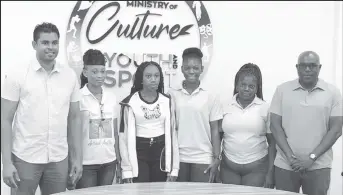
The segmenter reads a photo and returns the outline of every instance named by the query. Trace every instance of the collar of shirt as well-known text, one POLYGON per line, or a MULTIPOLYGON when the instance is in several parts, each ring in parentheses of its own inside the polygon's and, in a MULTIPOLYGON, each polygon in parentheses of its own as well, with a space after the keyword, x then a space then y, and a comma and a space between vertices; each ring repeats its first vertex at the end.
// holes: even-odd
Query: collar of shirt
MULTIPOLYGON (((33 58, 31 62, 31 66, 35 72, 36 71, 43 69, 43 67, 42 67, 37 59, 38 58, 34 58, 34 60, 33 58)), ((61 72, 62 66, 59 62, 58 63, 56 59, 55 64, 53 70, 52 69, 51 73, 56 72, 61 72)))
MULTIPOLYGON (((184 87, 184 82, 186 81, 183 81, 177 85, 174 89, 181 91, 186 94, 190 95, 184 87)), ((207 90, 201 82, 198 88, 194 90, 192 94, 194 94, 200 92, 200 90, 204 91, 207 90)))
MULTIPOLYGON (((250 107, 255 104, 257 105, 261 105, 265 102, 259 98, 255 95, 255 97, 253 101, 244 109, 246 109, 250 107)), ((242 109, 243 109, 239 103, 237 101, 237 95, 239 94, 235 94, 232 99, 231 103, 229 104, 234 105, 242 109)))
MULTIPOLYGON (((90 96, 94 97, 95 100, 97 100, 95 96, 90 92, 87 86, 89 84, 86 84, 81 90, 81 94, 84 96, 90 96)), ((102 90, 102 98, 101 102, 103 103, 105 95, 103 86, 101 86, 102 90)))
MULTIPOLYGON (((318 78, 318 80, 315 87, 310 91, 314 91, 316 89, 327 90, 327 86, 323 80, 318 78)), ((293 81, 293 87, 292 87, 294 91, 300 89, 305 90, 307 89, 303 88, 299 82, 299 79, 297 79, 293 81)))

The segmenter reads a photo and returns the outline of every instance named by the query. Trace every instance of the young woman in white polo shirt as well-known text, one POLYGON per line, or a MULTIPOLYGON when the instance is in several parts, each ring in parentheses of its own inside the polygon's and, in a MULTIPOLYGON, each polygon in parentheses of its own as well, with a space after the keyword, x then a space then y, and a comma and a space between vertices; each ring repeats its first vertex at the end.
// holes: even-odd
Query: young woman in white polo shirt
POLYGON ((203 71, 202 60, 203 54, 199 48, 188 48, 183 51, 182 57, 183 59, 181 69, 185 79, 179 86, 173 87, 169 92, 176 106, 176 115, 177 127, 180 155, 180 171, 178 181, 183 182, 214 182, 216 177, 221 158, 220 153, 220 139, 218 127, 219 120, 222 119, 222 111, 220 102, 218 96, 215 95, 200 83, 200 76, 203 71))
MULTIPOLYGON (((119 147, 119 140, 117 128, 117 116, 116 111, 117 105, 116 96, 112 93, 102 87, 105 79, 105 56, 98 50, 89 49, 83 56, 84 69, 81 75, 81 91, 82 97, 80 107, 82 118, 83 140, 83 174, 76 186, 77 189, 105 185, 111 185, 113 182, 118 161, 120 164, 119 147)), ((118 168, 117 176, 120 176, 120 171, 118 168)))
POLYGON ((160 65, 155 62, 152 61, 148 62, 143 62, 137 69, 135 74, 132 88, 129 96, 124 99, 121 103, 120 140, 120 149, 122 160, 122 175, 125 183, 138 182, 152 182, 175 181, 178 175, 179 167, 179 161, 178 144, 175 130, 173 105, 169 96, 164 94, 164 89, 163 74, 160 65))
POLYGON ((234 95, 231 101, 224 105, 224 115, 221 126, 224 133, 223 140, 223 159, 220 168, 220 173, 222 182, 228 184, 243 185, 274 188, 274 161, 276 152, 275 147, 275 142, 269 128, 268 105, 263 99, 262 88, 262 76, 259 68, 257 65, 249 63, 244 65, 237 73, 235 79, 235 84, 234 95))

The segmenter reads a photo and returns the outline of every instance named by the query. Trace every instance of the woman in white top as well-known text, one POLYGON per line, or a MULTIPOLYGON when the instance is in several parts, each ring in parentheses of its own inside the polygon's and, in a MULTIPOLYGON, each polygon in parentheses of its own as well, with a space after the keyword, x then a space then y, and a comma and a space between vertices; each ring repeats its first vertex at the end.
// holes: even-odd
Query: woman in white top
POLYGON ((122 175, 125 183, 138 182, 150 182, 175 181, 178 175, 179 167, 179 158, 178 145, 175 128, 173 111, 173 106, 169 96, 164 94, 164 86, 162 70, 159 64, 152 62, 143 62, 137 69, 134 78, 133 86, 130 95, 124 99, 121 103, 120 142, 120 149, 122 160, 122 175))
MULTIPOLYGON (((116 170, 117 162, 120 163, 119 148, 119 140, 117 128, 117 119, 116 110, 117 104, 115 95, 106 90, 102 87, 105 79, 105 65, 106 61, 104 55, 98 50, 89 49, 91 50, 86 51, 83 57, 84 69, 81 75, 81 91, 82 97, 80 107, 82 118, 83 140, 83 174, 76 186, 77 189, 91 187, 95 186, 110 185, 113 183, 114 177, 116 170)), ((120 171, 118 168, 117 176, 120 176, 120 171)))
POLYGON ((176 119, 180 157, 180 173, 178 179, 181 182, 217 182, 218 168, 221 159, 220 152, 219 122, 222 117, 222 108, 218 96, 211 91, 200 82, 200 78, 204 68, 202 64, 203 52, 198 48, 192 47, 184 50, 182 56, 182 65, 181 69, 184 76, 185 80, 172 88, 168 91, 176 105, 176 119))
POLYGON ((235 78, 235 84, 234 95, 232 99, 228 104, 224 105, 224 115, 221 126, 224 133, 222 142, 223 150, 222 162, 220 168, 220 173, 222 182, 228 184, 243 185, 274 188, 274 171, 275 147, 275 142, 269 129, 268 104, 263 100, 262 87, 262 76, 259 67, 254 64, 248 63, 241 67, 235 78))

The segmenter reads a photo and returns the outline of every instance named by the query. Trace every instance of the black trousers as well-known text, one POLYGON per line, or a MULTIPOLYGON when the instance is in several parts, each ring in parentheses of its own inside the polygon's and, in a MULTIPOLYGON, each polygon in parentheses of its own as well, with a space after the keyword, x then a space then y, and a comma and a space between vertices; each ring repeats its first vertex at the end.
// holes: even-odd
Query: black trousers
MULTIPOLYGON (((161 182, 166 181, 167 173, 160 170, 160 162, 162 151, 165 146, 165 137, 166 136, 162 135, 157 137, 151 138, 136 137, 136 147, 138 163, 138 168, 139 170, 138 177, 133 179, 134 183, 147 182, 161 182)), ((164 154, 161 159, 164 160, 164 154)))

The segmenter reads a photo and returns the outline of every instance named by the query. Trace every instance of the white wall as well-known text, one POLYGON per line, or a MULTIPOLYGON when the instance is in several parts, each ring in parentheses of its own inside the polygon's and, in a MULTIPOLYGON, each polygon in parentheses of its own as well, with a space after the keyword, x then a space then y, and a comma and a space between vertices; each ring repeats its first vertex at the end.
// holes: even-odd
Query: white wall
MULTIPOLYGON (((214 39, 214 54, 209 71, 203 82, 214 91, 219 93, 223 100, 230 98, 232 94, 234 76, 239 67, 248 62, 252 62, 259 65, 263 74, 264 96, 266 100, 270 101, 277 85, 286 81, 297 77, 295 66, 298 55, 303 51, 308 50, 316 51, 320 55, 323 66, 320 74, 321 78, 336 85, 342 90, 342 2, 204 2, 212 23, 214 39)), ((28 59, 34 54, 31 46, 32 34, 35 25, 44 21, 54 22, 58 27, 61 33, 60 54, 58 59, 63 60, 67 59, 64 55, 64 44, 67 22, 75 2, 1 2, 1 72, 19 67, 14 67, 13 62, 18 59, 28 59)), ((337 195, 342 194, 342 178, 340 174, 342 170, 342 138, 340 138, 334 146, 334 158, 330 191, 330 195, 337 195)), ((9 194, 9 190, 2 182, 1 189, 2 194, 9 194)))

